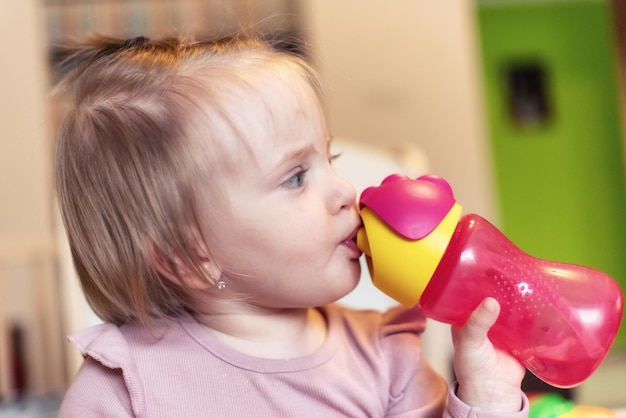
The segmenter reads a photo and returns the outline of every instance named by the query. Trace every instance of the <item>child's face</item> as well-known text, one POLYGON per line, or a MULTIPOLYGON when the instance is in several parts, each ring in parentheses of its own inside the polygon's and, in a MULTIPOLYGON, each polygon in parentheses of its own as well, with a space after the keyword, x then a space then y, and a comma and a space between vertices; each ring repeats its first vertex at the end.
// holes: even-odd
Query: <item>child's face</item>
POLYGON ((264 106, 254 102, 239 111, 245 119, 252 157, 242 154, 237 175, 225 175, 223 184, 230 206, 229 212, 218 218, 228 220, 210 228, 220 241, 211 246, 213 259, 222 270, 222 278, 228 282, 229 288, 244 295, 256 305, 273 308, 284 308, 318 306, 337 300, 356 287, 360 274, 359 257, 361 253, 355 245, 354 238, 361 223, 357 209, 355 192, 353 187, 337 176, 329 162, 328 137, 322 115, 312 89, 301 81, 297 82, 297 89, 275 80, 263 84, 264 101, 272 106, 271 115, 264 106))

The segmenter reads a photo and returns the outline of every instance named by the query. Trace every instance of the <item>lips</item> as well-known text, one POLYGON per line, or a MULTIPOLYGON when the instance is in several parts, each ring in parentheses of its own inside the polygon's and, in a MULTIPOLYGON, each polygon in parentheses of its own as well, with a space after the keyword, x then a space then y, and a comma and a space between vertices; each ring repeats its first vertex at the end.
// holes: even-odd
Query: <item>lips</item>
POLYGON ((342 245, 346 247, 353 253, 355 257, 359 257, 362 253, 362 252, 358 247, 356 242, 356 238, 359 230, 362 228, 360 224, 354 228, 348 236, 342 241, 342 245))

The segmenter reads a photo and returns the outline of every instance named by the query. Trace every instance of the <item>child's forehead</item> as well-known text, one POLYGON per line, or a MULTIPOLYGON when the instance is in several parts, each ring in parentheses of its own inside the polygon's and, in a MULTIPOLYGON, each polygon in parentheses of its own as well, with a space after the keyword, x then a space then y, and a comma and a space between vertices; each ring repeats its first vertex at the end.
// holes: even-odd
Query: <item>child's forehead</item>
POLYGON ((294 140, 291 136, 304 128, 318 130, 325 129, 321 107, 315 90, 299 73, 288 68, 277 67, 270 71, 251 72, 243 77, 233 77, 227 80, 208 101, 206 117, 202 123, 211 134, 212 141, 201 140, 201 143, 210 145, 211 150, 222 154, 223 159, 218 162, 237 171, 237 167, 244 163, 256 165, 259 152, 264 149, 277 147, 280 142, 294 140))
POLYGON ((252 104, 255 102, 261 102, 268 109, 293 106, 297 104, 301 106, 310 104, 311 100, 316 96, 313 89, 300 73, 289 67, 285 66, 279 66, 263 71, 254 72, 240 80, 235 80, 232 87, 233 94, 244 100, 249 100, 252 104))
POLYGON ((312 87, 296 74, 288 72, 266 74, 255 74, 243 83, 233 86, 231 91, 224 98, 228 116, 227 117, 236 129, 240 131, 243 139, 250 141, 261 139, 266 135, 272 135, 286 128, 294 122, 294 118, 313 119, 317 120, 321 110, 316 93, 312 87))

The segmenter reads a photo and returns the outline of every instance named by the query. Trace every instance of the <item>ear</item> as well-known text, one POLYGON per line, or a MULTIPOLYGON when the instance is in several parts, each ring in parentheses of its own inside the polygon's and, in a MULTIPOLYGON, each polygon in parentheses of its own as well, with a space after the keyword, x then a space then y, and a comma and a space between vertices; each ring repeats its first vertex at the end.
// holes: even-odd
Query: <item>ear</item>
POLYGON ((200 262, 198 268, 204 272, 204 275, 199 276, 197 272, 190 270, 178 256, 171 257, 171 261, 165 256, 160 248, 152 240, 149 247, 151 263, 158 272, 166 278, 179 286, 199 290, 215 287, 217 282, 221 276, 221 272, 217 265, 211 261, 205 251, 199 250, 197 255, 200 262), (206 280, 207 275, 211 280, 210 282, 206 280))

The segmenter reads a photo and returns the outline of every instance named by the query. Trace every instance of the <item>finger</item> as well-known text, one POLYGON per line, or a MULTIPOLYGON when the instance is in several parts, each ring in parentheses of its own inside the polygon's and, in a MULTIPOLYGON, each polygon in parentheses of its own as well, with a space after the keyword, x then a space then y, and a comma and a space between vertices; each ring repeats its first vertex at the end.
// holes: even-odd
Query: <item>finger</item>
POLYGON ((464 338, 465 344, 478 345, 482 344, 486 337, 489 330, 497 320, 500 310, 500 305, 494 298, 488 297, 482 301, 480 305, 472 312, 467 322, 458 332, 462 333, 464 338))

